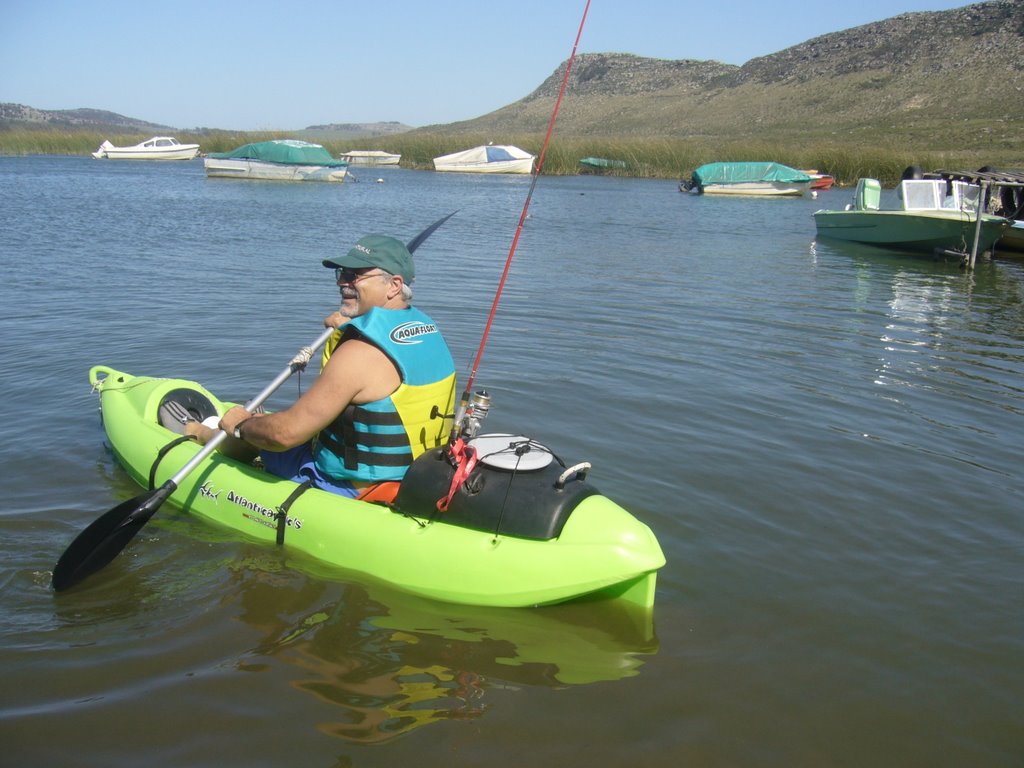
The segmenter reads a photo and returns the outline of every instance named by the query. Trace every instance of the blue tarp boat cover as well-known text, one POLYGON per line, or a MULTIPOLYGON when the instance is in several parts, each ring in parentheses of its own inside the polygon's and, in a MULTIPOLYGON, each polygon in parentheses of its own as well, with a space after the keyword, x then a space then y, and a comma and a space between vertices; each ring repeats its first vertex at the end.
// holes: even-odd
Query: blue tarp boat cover
POLYGON ((323 146, 299 140, 285 139, 246 144, 226 153, 209 153, 209 157, 219 159, 251 159, 291 165, 305 165, 335 167, 345 167, 348 163, 334 158, 323 146))
POLYGON ((812 180, 806 173, 775 162, 720 162, 701 165, 693 172, 693 180, 696 185, 747 183, 760 181, 803 182, 812 180))
POLYGON ((486 157, 488 162, 509 161, 517 159, 503 146, 486 146, 486 157))

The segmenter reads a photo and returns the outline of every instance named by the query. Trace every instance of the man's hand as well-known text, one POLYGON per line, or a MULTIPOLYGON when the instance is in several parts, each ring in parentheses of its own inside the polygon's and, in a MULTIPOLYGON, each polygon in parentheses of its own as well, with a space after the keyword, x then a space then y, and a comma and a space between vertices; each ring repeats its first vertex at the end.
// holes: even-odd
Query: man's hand
POLYGON ((324 319, 324 327, 329 328, 339 328, 348 322, 351 318, 341 314, 341 311, 335 311, 324 319))

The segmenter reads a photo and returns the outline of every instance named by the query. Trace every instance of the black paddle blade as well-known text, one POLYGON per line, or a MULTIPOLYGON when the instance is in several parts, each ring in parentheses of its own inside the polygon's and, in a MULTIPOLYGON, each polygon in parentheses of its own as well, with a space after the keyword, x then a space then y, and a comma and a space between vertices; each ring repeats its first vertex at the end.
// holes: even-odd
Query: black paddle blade
POLYGON ((429 226, 413 238, 407 245, 407 250, 412 253, 438 228, 458 211, 456 210, 440 219, 429 226))
POLYGON ((61 591, 75 585, 110 562, 130 541, 146 523, 176 487, 169 481, 157 490, 137 496, 115 507, 97 519, 81 532, 62 554, 54 568, 52 582, 54 590, 61 591))

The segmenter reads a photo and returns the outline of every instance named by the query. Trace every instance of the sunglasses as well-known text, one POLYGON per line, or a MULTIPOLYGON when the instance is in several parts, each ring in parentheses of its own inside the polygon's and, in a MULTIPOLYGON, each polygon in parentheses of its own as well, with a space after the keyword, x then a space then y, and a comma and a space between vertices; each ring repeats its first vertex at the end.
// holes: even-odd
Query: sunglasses
POLYGON ((354 284, 365 278, 377 276, 389 276, 389 273, 383 271, 373 272, 361 272, 343 268, 335 268, 336 283, 341 284, 354 284))

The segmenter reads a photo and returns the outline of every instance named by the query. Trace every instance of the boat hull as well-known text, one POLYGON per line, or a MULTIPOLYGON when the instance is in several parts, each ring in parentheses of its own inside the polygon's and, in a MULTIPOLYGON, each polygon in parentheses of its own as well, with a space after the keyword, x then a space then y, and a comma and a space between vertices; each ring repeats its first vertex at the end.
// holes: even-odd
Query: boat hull
POLYGON ((351 165, 378 166, 398 165, 402 155, 378 151, 354 151, 343 155, 340 157, 351 165))
POLYGON ((1014 221, 1003 233, 1001 237, 997 242, 995 247, 997 251, 1003 252, 1024 253, 1024 221, 1014 221))
POLYGON ((534 157, 504 161, 473 163, 459 163, 451 164, 435 162, 435 171, 442 172, 483 173, 508 174, 531 174, 533 166, 534 157))
MULTIPOLYGON (((560 603, 587 596, 613 598, 647 608, 653 606, 656 572, 666 562, 652 530, 614 502, 594 491, 579 500, 553 539, 530 538, 448 523, 432 504, 430 510, 401 509, 339 496, 316 489, 305 490, 288 508, 284 523, 277 512, 297 488, 296 484, 216 453, 183 479, 169 499, 174 505, 261 542, 275 544, 281 532, 284 546, 328 564, 415 595, 448 602, 479 606, 518 607, 560 603)), ((172 447, 153 470, 158 452, 178 437, 158 423, 158 409, 165 398, 185 392, 208 401, 219 414, 230 408, 198 384, 185 380, 136 377, 100 365, 90 370, 90 379, 100 394, 104 428, 117 459, 138 483, 159 487, 199 451, 198 444, 186 440, 172 447)), ((509 508, 500 519, 501 532, 511 527, 519 510, 509 508)))
MULTIPOLYGON (((970 252, 975 238, 977 219, 975 214, 953 210, 894 211, 883 210, 816 211, 814 218, 818 236, 822 237, 906 250, 932 253, 938 250, 948 250, 964 253, 970 252)), ((990 250, 1009 225, 1009 220, 983 214, 981 230, 978 241, 978 253, 990 250)))
POLYGON ((176 150, 158 150, 150 151, 114 148, 106 150, 103 154, 106 159, 117 160, 190 160, 196 157, 199 151, 199 145, 183 145, 176 150))
POLYGON ((204 159, 204 167, 208 177, 219 178, 235 178, 280 181, 312 181, 343 182, 348 168, 308 165, 298 165, 275 163, 250 159, 217 159, 208 157, 204 159))
POLYGON ((808 192, 811 182, 762 182, 752 182, 721 184, 710 184, 701 187, 696 191, 708 195, 733 195, 756 196, 801 196, 808 192))

